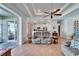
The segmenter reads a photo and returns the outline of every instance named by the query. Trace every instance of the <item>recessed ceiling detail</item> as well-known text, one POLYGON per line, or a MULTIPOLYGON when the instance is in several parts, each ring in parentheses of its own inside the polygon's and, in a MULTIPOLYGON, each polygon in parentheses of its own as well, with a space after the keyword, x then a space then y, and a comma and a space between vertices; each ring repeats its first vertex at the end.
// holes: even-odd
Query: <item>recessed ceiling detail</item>
MULTIPOLYGON (((18 14, 22 17, 26 17, 24 18, 30 17, 34 17, 32 18, 37 17, 41 17, 47 15, 43 12, 49 12, 53 11, 57 9, 60 9, 59 14, 60 12, 63 16, 65 12, 66 14, 70 11, 71 11, 70 9, 67 13, 66 10, 69 10, 67 9, 72 8, 73 10, 74 5, 71 4, 73 3, 52 3, 52 9, 51 7, 51 3, 3 3, 3 5, 4 5, 13 11, 18 14)), ((56 18, 59 17, 58 15, 56 18)), ((79 5, 78 3, 77 5, 79 5)), ((76 8, 77 7, 75 7, 75 8, 76 8)), ((55 18, 55 17, 54 16, 54 18, 55 18)))
POLYGON ((15 16, 7 10, 2 7, 0 7, 0 16, 15 16))

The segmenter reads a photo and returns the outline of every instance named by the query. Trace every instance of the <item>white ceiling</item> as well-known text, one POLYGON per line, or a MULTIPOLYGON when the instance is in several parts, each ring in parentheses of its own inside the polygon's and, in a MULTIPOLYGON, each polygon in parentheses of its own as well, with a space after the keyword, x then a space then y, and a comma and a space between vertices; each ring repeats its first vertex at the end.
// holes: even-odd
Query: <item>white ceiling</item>
MULTIPOLYGON (((9 8, 16 13, 19 14, 21 17, 26 17, 27 18, 27 17, 40 17, 46 15, 46 14, 44 14, 44 12, 51 12, 51 10, 53 11, 53 10, 55 10, 55 9, 60 9, 61 11, 60 11, 62 13, 62 15, 65 15, 66 16, 68 15, 69 17, 72 16, 74 13, 73 12, 70 12, 72 9, 74 9, 73 11, 75 10, 74 7, 76 7, 75 4, 72 4, 72 3, 52 3, 52 9, 51 9, 51 3, 3 3, 3 5, 4 5, 9 8), (71 9, 69 10, 70 7, 71 9), (71 7, 72 7, 72 8, 71 7), (69 12, 70 12, 70 13, 69 12), (68 14, 69 14, 69 15, 68 14)), ((75 12, 78 13, 78 10, 75 12)), ((54 17, 54 18, 57 18, 57 17, 54 17)), ((78 4, 79 5, 79 4, 78 4)))
POLYGON ((53 11, 55 9, 60 9, 66 4, 64 3, 51 3, 53 4, 49 3, 37 3, 32 5, 36 6, 35 7, 35 10, 38 11, 38 9, 41 9, 43 12, 48 11, 50 12, 52 10, 53 11), (51 7, 52 4, 52 9, 51 7))
MULTIPOLYGON (((40 10, 43 14, 43 12, 47 11, 45 12, 50 12, 51 10, 51 3, 24 3, 26 4, 20 3, 5 3, 2 5, 4 5, 11 9, 15 12, 24 17, 36 16, 39 12, 37 11, 40 10)), ((57 8, 61 9, 66 3, 52 3, 52 10, 59 9, 57 8)))

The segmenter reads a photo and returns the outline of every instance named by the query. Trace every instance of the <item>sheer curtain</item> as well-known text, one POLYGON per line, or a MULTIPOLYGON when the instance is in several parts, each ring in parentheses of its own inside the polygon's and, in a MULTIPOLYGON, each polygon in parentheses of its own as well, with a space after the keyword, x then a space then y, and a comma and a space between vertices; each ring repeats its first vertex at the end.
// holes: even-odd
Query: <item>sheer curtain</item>
POLYGON ((0 20, 0 42, 2 42, 2 20, 0 20))

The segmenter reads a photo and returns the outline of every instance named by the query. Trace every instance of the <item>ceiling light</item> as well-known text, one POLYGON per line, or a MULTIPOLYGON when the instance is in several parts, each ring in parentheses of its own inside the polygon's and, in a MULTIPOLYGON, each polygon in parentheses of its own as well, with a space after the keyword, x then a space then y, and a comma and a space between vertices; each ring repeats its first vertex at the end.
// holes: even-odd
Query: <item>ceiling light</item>
POLYGON ((38 9, 38 12, 41 12, 41 9, 38 9))

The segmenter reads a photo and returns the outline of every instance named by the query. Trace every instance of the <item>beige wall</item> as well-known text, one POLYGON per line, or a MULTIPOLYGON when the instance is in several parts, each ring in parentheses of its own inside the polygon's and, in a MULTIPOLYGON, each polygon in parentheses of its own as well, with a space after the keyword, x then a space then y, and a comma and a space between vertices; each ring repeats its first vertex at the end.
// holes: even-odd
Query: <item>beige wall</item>
POLYGON ((51 25, 52 26, 51 31, 54 32, 54 31, 58 32, 58 27, 57 20, 52 20, 51 25))
POLYGON ((25 19, 22 19, 22 43, 27 42, 28 38, 28 36, 32 35, 32 31, 33 23, 32 22, 27 20, 27 18, 23 18, 25 19))
POLYGON ((63 19, 61 22, 61 36, 63 37, 67 37, 65 38, 72 36, 74 32, 74 22, 75 20, 79 20, 78 18, 74 19, 76 18, 70 18, 72 19, 67 18, 69 19, 63 19))
POLYGON ((28 23, 26 18, 22 19, 22 43, 26 42, 27 38, 28 30, 28 23))

